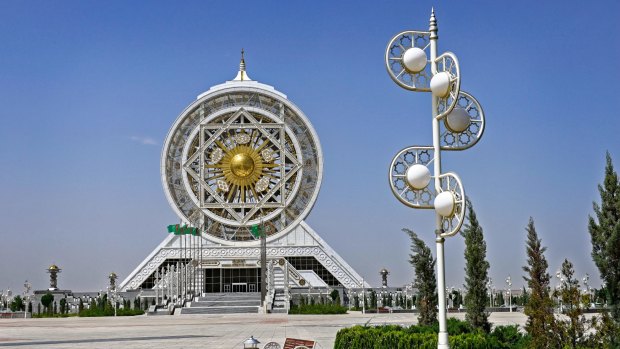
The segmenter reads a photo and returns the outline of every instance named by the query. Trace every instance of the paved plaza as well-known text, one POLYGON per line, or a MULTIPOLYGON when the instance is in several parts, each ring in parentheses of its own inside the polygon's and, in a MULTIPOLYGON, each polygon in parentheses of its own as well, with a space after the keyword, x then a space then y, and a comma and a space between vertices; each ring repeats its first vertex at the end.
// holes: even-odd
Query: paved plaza
MULTIPOLYGON (((362 314, 358 311, 343 315, 229 314, 223 315, 143 316, 130 317, 31 319, 0 319, 0 348, 185 348, 236 349, 243 348, 243 341, 251 335, 261 341, 260 348, 271 340, 282 344, 287 337, 316 340, 318 348, 332 348, 338 329, 358 324, 395 324, 410 325, 416 323, 417 314, 362 314)), ((526 317, 521 313, 492 313, 490 319, 496 325, 514 324, 525 325, 526 317)), ((459 314, 450 314, 451 317, 464 318, 464 313, 459 314)))

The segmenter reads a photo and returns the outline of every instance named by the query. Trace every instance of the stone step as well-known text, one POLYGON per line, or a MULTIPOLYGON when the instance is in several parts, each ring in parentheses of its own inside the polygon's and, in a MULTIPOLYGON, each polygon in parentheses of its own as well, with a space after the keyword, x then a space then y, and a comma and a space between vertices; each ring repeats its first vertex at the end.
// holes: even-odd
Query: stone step
POLYGON ((226 307, 198 307, 184 308, 180 309, 180 313, 184 315, 187 314, 222 314, 245 313, 258 313, 259 307, 257 306, 230 306, 226 307))
POLYGON ((205 296, 197 297, 195 301, 209 301, 232 300, 247 300, 260 299, 260 293, 215 293, 211 294, 206 294, 205 296))
POLYGON ((234 301, 255 300, 260 300, 260 294, 256 296, 248 296, 242 297, 244 296, 226 297, 198 297, 193 300, 195 301, 201 302, 204 301, 234 301))
POLYGON ((189 308, 200 307, 215 307, 222 306, 220 307, 227 306, 260 306, 260 299, 250 299, 248 300, 222 300, 214 301, 210 300, 208 301, 198 301, 192 302, 189 308))

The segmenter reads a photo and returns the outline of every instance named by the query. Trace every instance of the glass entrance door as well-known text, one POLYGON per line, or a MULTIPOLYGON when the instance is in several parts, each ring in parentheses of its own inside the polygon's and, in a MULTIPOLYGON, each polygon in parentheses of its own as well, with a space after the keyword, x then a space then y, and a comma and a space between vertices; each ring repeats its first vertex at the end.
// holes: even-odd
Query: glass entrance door
POLYGON ((256 292, 256 290, 260 290, 260 283, 261 281, 260 268, 214 268, 212 269, 205 269, 205 289, 207 293, 232 292, 256 292))
POLYGON ((248 284, 246 283, 232 283, 232 292, 247 292, 248 286, 248 284))

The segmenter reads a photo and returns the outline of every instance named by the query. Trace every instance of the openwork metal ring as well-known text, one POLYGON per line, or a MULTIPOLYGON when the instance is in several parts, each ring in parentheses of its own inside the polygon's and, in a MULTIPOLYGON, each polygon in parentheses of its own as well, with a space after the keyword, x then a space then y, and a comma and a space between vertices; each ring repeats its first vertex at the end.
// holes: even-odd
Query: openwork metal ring
POLYGON ((469 125, 463 131, 459 132, 452 130, 449 125, 449 120, 452 116, 450 115, 440 123, 440 138, 442 150, 462 150, 470 148, 478 142, 484 133, 485 125, 485 119, 483 109, 479 103, 473 96, 466 92, 461 90, 456 101, 456 105, 453 111, 464 112, 469 116, 469 125))
POLYGON ((449 114, 457 103, 457 99, 460 89, 460 71, 457 56, 450 52, 446 52, 437 58, 435 61, 437 65, 437 74, 446 72, 450 77, 448 94, 444 97, 437 97, 437 104, 436 117, 439 121, 449 114))
POLYGON ((418 92, 430 92, 430 82, 432 75, 429 58, 430 56, 430 32, 420 31, 404 31, 393 37, 388 44, 386 49, 385 60, 386 67, 389 75, 396 84, 405 89, 418 92), (425 67, 420 71, 416 72, 408 70, 403 63, 403 57, 406 51, 411 48, 418 48, 423 51, 426 56, 426 62, 425 67))
POLYGON ((434 181, 430 181, 428 186, 421 189, 415 189, 408 184, 406 177, 408 169, 412 166, 417 165, 422 165, 426 167, 430 170, 434 159, 434 151, 432 146, 413 146, 401 150, 393 159, 389 169, 388 177, 392 192, 398 200, 407 206, 420 209, 434 209, 433 202, 435 194, 434 185, 434 181))
POLYGON ((440 192, 451 192, 454 197, 454 212, 452 216, 448 217, 442 217, 442 231, 439 235, 442 237, 449 237, 455 235, 459 232, 464 221, 466 208, 465 192, 460 179, 455 173, 448 172, 439 176, 441 183, 440 192))

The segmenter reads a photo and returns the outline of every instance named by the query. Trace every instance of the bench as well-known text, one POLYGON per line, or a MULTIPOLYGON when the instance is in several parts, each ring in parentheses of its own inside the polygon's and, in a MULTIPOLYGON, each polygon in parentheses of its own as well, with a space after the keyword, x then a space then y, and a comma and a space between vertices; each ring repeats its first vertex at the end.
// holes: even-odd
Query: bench
POLYGON ((306 347, 309 349, 313 349, 315 344, 315 342, 310 340, 297 339, 293 338, 286 338, 283 349, 294 349, 300 347, 306 347))

